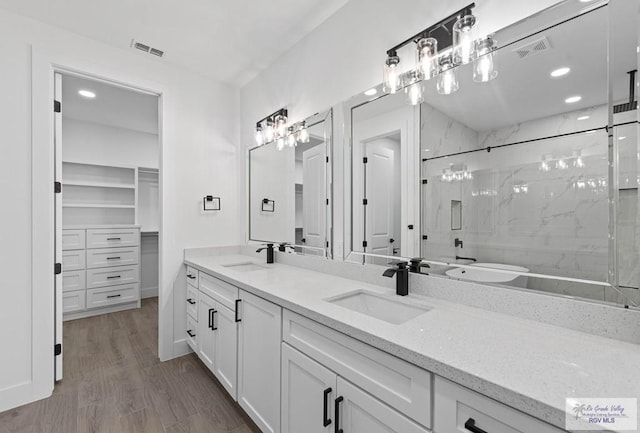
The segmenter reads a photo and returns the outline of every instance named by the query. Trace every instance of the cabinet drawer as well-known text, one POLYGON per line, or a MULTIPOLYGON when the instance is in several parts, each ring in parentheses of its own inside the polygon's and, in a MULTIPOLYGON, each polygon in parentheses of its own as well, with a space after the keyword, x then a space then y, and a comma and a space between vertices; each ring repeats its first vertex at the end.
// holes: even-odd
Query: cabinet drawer
POLYGON ((187 315, 186 322, 186 341, 193 351, 197 353, 198 349, 197 348, 197 333, 198 329, 197 322, 189 315, 187 315))
POLYGON ((284 309, 283 340, 338 374, 426 427, 431 427, 431 373, 416 366, 324 326, 284 309))
POLYGON ((86 246, 89 249, 115 247, 122 247, 139 246, 139 230, 135 228, 129 228, 125 229, 87 229, 86 246))
POLYGON ((198 290, 190 285, 187 285, 187 291, 186 308, 187 312, 194 320, 196 323, 198 320, 198 305, 197 307, 198 299, 198 290))
POLYGON ((83 310, 85 309, 86 295, 86 290, 81 290, 79 291, 67 292, 63 293, 63 313, 69 313, 83 310))
POLYGON ((203 292, 229 308, 235 311, 235 302, 238 298, 238 288, 217 278, 211 276, 200 272, 199 275, 199 289, 203 292))
POLYGON ((139 282, 139 267, 137 266, 128 266, 109 268, 87 270, 87 288, 90 289, 100 287, 117 285, 135 283, 139 282))
POLYGON ((86 275, 84 270, 80 271, 67 271, 62 274, 62 282, 63 292, 68 292, 86 289, 86 275))
POLYGON ((434 383, 434 411, 437 415, 435 416, 434 431, 441 433, 461 433, 470 431, 464 425, 470 421, 478 428, 491 433, 564 433, 564 430, 559 429, 510 407, 442 378, 436 376, 434 383))
POLYGON ((198 288, 199 276, 199 271, 193 267, 187 266, 186 279, 187 277, 187 283, 192 286, 196 288, 198 288))
POLYGON ((139 289, 138 284, 129 284, 125 285, 104 288, 92 289, 87 289, 87 308, 96 308, 125 303, 134 302, 139 300, 139 289))
POLYGON ((85 250, 69 250, 67 251, 63 251, 62 256, 62 268, 64 272, 68 271, 81 270, 85 270, 85 250))
POLYGON ((100 268, 117 266, 132 265, 138 264, 139 254, 139 247, 124 247, 122 248, 92 249, 86 251, 86 262, 87 268, 100 268))
POLYGON ((63 230, 62 235, 62 250, 70 250, 85 249, 85 230, 63 230))

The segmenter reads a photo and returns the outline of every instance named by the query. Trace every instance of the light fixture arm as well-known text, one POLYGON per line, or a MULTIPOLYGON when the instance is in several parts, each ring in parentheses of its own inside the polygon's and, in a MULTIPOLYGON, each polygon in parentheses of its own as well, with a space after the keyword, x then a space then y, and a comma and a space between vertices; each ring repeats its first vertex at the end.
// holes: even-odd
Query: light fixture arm
POLYGON ((471 15, 471 11, 475 7, 475 3, 472 3, 459 10, 435 24, 409 38, 386 51, 389 57, 396 56, 398 50, 410 43, 415 43, 420 39, 430 37, 436 37, 439 42, 439 48, 441 51, 453 45, 452 37, 453 33, 452 29, 456 21, 466 15, 471 15), (438 36, 432 36, 437 32, 438 32, 438 36))
POLYGON ((266 121, 269 120, 274 120, 276 116, 281 115, 285 117, 288 117, 288 111, 286 108, 282 108, 278 110, 267 116, 266 116, 258 121, 257 120, 257 125, 261 124, 266 121))

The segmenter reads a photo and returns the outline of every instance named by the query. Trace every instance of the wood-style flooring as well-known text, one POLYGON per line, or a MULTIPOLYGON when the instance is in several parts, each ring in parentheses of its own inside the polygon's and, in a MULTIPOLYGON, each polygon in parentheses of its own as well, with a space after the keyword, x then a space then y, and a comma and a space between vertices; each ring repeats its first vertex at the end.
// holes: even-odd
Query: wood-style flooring
POLYGON ((157 298, 142 300, 142 309, 103 315, 64 323, 64 380, 57 384, 51 397, 0 414, 0 433, 224 433, 260 433, 258 429, 230 397, 204 365, 193 354, 162 363, 157 359, 157 341, 158 303, 157 298))

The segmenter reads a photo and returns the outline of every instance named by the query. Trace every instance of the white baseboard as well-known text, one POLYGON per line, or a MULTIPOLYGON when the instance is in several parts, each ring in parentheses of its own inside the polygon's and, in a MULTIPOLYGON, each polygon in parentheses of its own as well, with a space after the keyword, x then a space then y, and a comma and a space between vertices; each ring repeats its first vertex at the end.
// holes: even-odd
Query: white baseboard
POLYGON ((141 299, 144 299, 154 297, 158 297, 158 287, 151 287, 149 288, 141 288, 140 292, 141 294, 141 299))
POLYGON ((67 313, 62 316, 64 321, 80 319, 104 314, 118 312, 127 310, 140 308, 140 301, 136 301, 134 302, 110 307, 94 309, 75 313, 67 313))

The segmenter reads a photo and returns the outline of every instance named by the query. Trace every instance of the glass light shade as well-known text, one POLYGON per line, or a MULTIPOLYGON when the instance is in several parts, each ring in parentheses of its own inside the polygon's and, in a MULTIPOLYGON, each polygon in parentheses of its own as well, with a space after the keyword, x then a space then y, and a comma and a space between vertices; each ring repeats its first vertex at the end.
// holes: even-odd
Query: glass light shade
POLYGON ((384 74, 384 91, 394 94, 402 87, 401 82, 400 71, 398 67, 400 60, 398 56, 393 55, 388 57, 385 63, 384 74))
POLYGON ((293 127, 289 127, 288 130, 287 141, 287 145, 288 143, 289 147, 294 147, 297 143, 293 127))
POLYGON ((287 117, 281 114, 280 114, 275 117, 275 132, 277 137, 283 137, 286 135, 287 129, 287 117))
POLYGON ((282 138, 278 138, 276 146, 278 151, 282 151, 283 150, 285 146, 285 142, 284 138, 280 137, 282 138))
POLYGON ((308 143, 310 140, 309 134, 306 126, 306 122, 304 121, 303 120, 301 127, 301 128, 298 134, 298 138, 299 142, 304 143, 308 143))
POLYGON ((422 84, 421 82, 417 82, 405 88, 405 91, 408 104, 415 106, 421 104, 424 100, 422 84))
POLYGON ((275 137, 275 133, 274 122, 271 120, 267 120, 266 124, 267 124, 264 134, 265 143, 268 143, 273 141, 275 137))
POLYGON ((427 80, 435 76, 438 70, 437 60, 438 48, 437 49, 438 41, 434 38, 423 38, 417 41, 418 65, 423 77, 427 80))
POLYGON ((476 59, 474 60, 473 71, 473 80, 476 82, 487 82, 496 78, 498 74, 494 62, 495 41, 492 37, 488 37, 477 42, 476 47, 476 59))
POLYGON ((255 139, 257 146, 262 146, 264 143, 264 136, 263 132, 262 127, 259 123, 256 128, 255 139))
POLYGON ((459 88, 459 82, 457 78, 457 72, 452 60, 451 55, 443 57, 440 61, 440 65, 441 71, 438 77, 437 85, 437 89, 438 93, 447 95, 456 92, 459 88))
POLYGON ((475 30, 476 18, 472 15, 466 15, 458 20, 453 27, 453 40, 454 62, 457 64, 467 64, 474 58, 475 52, 476 28, 475 30))

